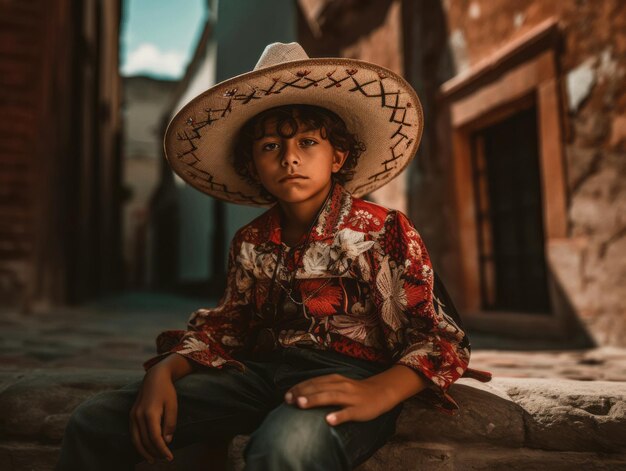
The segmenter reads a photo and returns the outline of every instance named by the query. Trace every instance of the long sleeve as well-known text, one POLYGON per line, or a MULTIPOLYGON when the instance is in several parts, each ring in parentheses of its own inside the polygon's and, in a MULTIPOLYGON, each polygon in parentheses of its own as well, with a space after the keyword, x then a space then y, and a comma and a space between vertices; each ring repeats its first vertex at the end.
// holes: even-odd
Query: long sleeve
POLYGON ((470 355, 469 343, 463 330, 445 310, 443 304, 434 296, 435 276, 426 247, 412 222, 402 212, 391 210, 387 216, 384 229, 380 233, 374 248, 373 260, 375 277, 372 281, 373 297, 379 313, 388 348, 391 352, 393 361, 411 368, 428 381, 428 387, 418 395, 442 410, 448 412, 458 409, 458 405, 446 392, 450 385, 463 375, 468 366, 470 355))
POLYGON ((170 330, 162 332, 156 339, 158 355, 144 362, 143 366, 146 371, 171 353, 179 353, 199 365, 220 368, 228 363, 242 370, 244 365, 230 356, 244 345, 251 314, 252 275, 239 263, 238 256, 241 247, 240 232, 238 232, 231 242, 228 257, 227 279, 225 291, 217 307, 199 309, 192 313, 187 324, 187 330, 170 330))

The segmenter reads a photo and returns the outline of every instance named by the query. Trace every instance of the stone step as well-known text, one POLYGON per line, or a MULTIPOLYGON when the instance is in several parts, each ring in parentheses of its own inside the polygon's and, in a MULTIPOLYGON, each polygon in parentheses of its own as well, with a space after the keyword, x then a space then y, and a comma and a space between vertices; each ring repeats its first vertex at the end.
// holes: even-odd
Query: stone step
POLYGON ((490 383, 482 383, 472 379, 462 378, 450 388, 450 392, 458 402, 461 409, 457 416, 447 416, 424 406, 416 399, 408 401, 398 421, 396 435, 406 440, 470 443, 486 443, 494 446, 517 447, 525 446, 549 450, 565 451, 626 452, 626 382, 590 381, 580 381, 563 379, 515 378, 494 378, 490 383))
MULTIPOLYGON (((517 461, 525 467, 545 459, 559 469, 560 463, 598 463, 596 469, 620 469, 605 466, 620 465, 626 471, 623 455, 626 451, 626 383, 616 382, 523 378, 495 378, 488 384, 464 377, 449 389, 462 408, 457 416, 449 416, 432 409, 416 398, 406 401, 404 410, 398 421, 396 434, 390 443, 377 452, 391 463, 394 459, 413 467, 414 463, 430 463, 428 469, 492 469, 482 467, 480 455, 485 454, 485 460, 510 462, 510 469, 533 469, 514 467, 517 461), (460 467, 466 461, 476 468, 460 467)), ((4 463, 25 463, 30 455, 39 466, 13 469, 45 469, 40 462, 49 460, 59 446, 66 423, 72 411, 84 400, 100 391, 117 388, 144 377, 141 371, 66 368, 53 370, 0 371, 0 469, 5 469, 4 463)), ((176 457, 192 463, 194 454, 202 451, 201 445, 189 450, 177 452, 176 457)), ((233 459, 237 461, 237 447, 231 446, 233 459)), ((417 465, 412 468, 391 467, 387 469, 421 469, 417 465)), ((369 462, 362 466, 375 466, 369 462)), ((158 468, 145 466, 145 470, 158 468)))
POLYGON ((587 471, 624 471, 626 467, 626 454, 609 454, 589 452, 553 451, 534 449, 522 447, 518 448, 491 447, 487 446, 417 442, 399 442, 394 439, 378 451, 367 461, 354 470, 359 471, 417 470, 440 471, 535 471, 539 470, 560 471, 570 471, 574 469, 581 469, 587 471))
POLYGON ((56 463, 59 452, 59 445, 48 445, 37 443, 33 443, 13 441, 2 441, 0 444, 0 470, 5 471, 52 471, 56 463))
MULTIPOLYGON (((486 447, 482 446, 464 446, 435 443, 399 442, 394 438, 363 464, 357 467, 354 471, 387 471, 391 470, 406 471, 464 471, 468 470, 483 471, 535 471, 539 470, 562 471, 570 471, 574 469, 583 469, 587 471, 626 471, 626 454, 609 454, 589 452, 560 452, 523 448, 486 447)), ((4 471, 53 471, 58 454, 58 446, 54 446, 19 442, 5 442, 0 444, 0 468, 4 471)), ((203 452, 200 446, 196 445, 179 451, 175 455, 176 466, 172 463, 156 465, 141 464, 136 467, 136 471, 200 471, 206 469, 206 461, 201 460, 203 452)), ((244 465, 240 451, 247 438, 241 435, 239 444, 231 449, 230 464, 231 471, 241 471, 244 465)))

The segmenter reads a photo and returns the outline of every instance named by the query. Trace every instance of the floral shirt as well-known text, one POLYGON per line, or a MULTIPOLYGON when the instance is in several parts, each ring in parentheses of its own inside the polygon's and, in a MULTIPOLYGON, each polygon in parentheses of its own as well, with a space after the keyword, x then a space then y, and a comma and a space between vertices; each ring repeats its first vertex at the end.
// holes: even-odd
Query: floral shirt
POLYGON ((281 210, 277 204, 236 232, 229 249, 226 291, 216 307, 199 309, 191 314, 186 330, 163 331, 157 338, 157 355, 143 363, 145 371, 172 352, 183 355, 196 364, 217 368, 229 365, 245 371, 245 365, 232 356, 237 352, 256 351, 259 330, 270 330, 277 343, 284 346, 333 350, 346 355, 388 365, 400 364, 409 367, 426 380, 428 387, 417 395, 443 412, 456 413, 460 407, 446 391, 462 375, 489 382, 491 373, 468 368, 470 344, 459 317, 441 282, 434 272, 425 246, 414 225, 403 213, 353 196, 341 185, 336 183, 306 241, 289 248, 281 239, 281 210), (291 296, 299 308, 294 316, 281 315, 270 323, 262 313, 263 302, 269 301, 275 306, 282 306, 289 290, 291 278, 295 276, 291 296), (279 255, 281 260, 274 276, 279 255))

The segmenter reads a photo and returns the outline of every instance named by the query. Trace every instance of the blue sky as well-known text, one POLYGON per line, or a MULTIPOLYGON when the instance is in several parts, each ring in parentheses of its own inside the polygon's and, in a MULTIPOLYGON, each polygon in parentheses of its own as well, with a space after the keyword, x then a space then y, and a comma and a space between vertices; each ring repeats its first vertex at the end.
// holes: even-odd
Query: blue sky
POLYGON ((123 0, 123 8, 120 43, 120 68, 123 76, 148 75, 156 78, 177 79, 183 75, 185 68, 191 57, 206 18, 206 0, 123 0))

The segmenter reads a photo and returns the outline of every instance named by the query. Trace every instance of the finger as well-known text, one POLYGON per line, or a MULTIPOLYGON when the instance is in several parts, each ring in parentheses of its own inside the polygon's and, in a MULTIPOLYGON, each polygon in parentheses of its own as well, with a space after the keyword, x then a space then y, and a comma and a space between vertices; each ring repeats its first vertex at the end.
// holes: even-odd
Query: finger
POLYGON ((155 460, 159 455, 159 454, 153 445, 150 439, 147 422, 147 419, 145 415, 141 415, 138 421, 138 425, 139 429, 141 442, 143 446, 155 460))
POLYGON ((142 456, 150 463, 154 462, 154 457, 147 451, 143 445, 139 428, 136 421, 134 417, 132 417, 130 423, 131 441, 140 455, 142 456))
POLYGON ((143 393, 144 391, 142 386, 138 392, 135 402, 131 410, 131 435, 134 444, 139 453, 150 463, 153 463, 157 455, 154 450, 150 451, 149 447, 146 446, 147 440, 147 435, 141 430, 144 422, 143 412, 139 412, 139 405, 142 399, 143 393))
POLYGON ((326 391, 335 391, 354 394, 355 392, 354 385, 348 382, 342 381, 337 382, 317 384, 311 384, 305 387, 293 388, 285 393, 285 400, 289 403, 294 403, 301 397, 305 397, 307 398, 313 395, 326 391))
POLYGON ((355 399, 353 395, 347 394, 343 391, 337 390, 325 390, 320 392, 298 397, 296 400, 297 405, 302 408, 308 408, 331 405, 343 405, 350 406, 355 405, 355 399))
POLYGON ((153 415, 149 416, 147 421, 148 431, 149 437, 152 444, 157 451, 157 456, 170 459, 171 453, 164 440, 162 434, 161 422, 162 414, 157 415, 153 415))
POLYGON ((286 391, 285 396, 285 400, 289 403, 299 396, 302 396, 321 391, 319 390, 327 389, 331 387, 334 389, 347 389, 347 385, 351 384, 354 380, 340 375, 325 375, 314 379, 301 382, 286 391))
POLYGON ((294 388, 299 387, 307 387, 311 385, 318 384, 324 384, 342 382, 347 380, 351 382, 351 378, 338 374, 334 373, 335 374, 323 375, 308 379, 299 383, 294 386, 294 388))
POLYGON ((163 420, 163 438, 166 443, 171 443, 176 428, 177 418, 177 401, 173 401, 170 403, 166 403, 164 407, 163 420))
POLYGON ((326 416, 326 420, 330 425, 335 426, 348 421, 355 420, 354 413, 355 407, 346 407, 346 408, 336 411, 331 412, 326 416))

